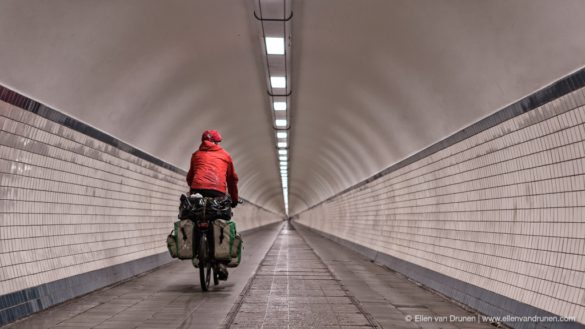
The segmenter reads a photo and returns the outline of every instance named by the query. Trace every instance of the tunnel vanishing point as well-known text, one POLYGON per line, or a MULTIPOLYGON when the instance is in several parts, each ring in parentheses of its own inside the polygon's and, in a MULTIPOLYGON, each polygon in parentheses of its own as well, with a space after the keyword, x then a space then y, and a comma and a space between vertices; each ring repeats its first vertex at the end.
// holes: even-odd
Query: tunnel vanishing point
POLYGON ((9 328, 460 328, 585 329, 585 11, 585 0, 519 0, 237 0, 81 0, 0 0, 0 325, 9 328), (180 195, 188 190, 185 178, 191 156, 207 128, 221 131, 223 148, 232 155, 244 203, 233 210, 233 218, 244 241, 240 267, 230 269, 228 280, 203 292, 193 264, 171 258, 165 242, 177 219, 180 195))

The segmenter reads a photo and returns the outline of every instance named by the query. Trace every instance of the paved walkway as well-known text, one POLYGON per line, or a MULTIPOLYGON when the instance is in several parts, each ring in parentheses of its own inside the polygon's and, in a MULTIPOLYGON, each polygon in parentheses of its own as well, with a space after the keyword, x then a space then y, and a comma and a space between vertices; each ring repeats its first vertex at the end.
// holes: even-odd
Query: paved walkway
POLYGON ((376 322, 370 319, 364 312, 302 238, 291 226, 287 225, 281 232, 259 269, 245 294, 237 313, 227 323, 233 329, 261 328, 266 329, 289 328, 353 328, 376 327, 376 322))
POLYGON ((494 328, 487 324, 468 322, 425 322, 407 321, 408 317, 425 316, 468 316, 472 314, 449 301, 420 287, 399 274, 372 263, 360 254, 326 239, 311 231, 283 223, 244 235, 245 246, 242 266, 230 271, 230 279, 204 293, 200 290, 197 273, 188 261, 178 261, 117 285, 106 288, 44 311, 9 326, 5 329, 54 328, 136 329, 197 328, 265 329, 288 328, 354 328, 429 329, 433 328, 458 329, 494 328))

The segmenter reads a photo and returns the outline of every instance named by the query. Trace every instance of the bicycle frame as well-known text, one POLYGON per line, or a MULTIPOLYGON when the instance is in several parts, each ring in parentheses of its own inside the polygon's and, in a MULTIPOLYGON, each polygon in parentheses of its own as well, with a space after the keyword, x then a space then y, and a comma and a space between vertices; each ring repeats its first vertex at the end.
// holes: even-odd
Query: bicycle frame
POLYGON ((212 221, 206 220, 195 220, 195 226, 197 235, 193 242, 194 242, 194 250, 198 250, 199 246, 199 242, 202 235, 206 235, 208 242, 208 251, 211 251, 210 255, 213 255, 213 234, 211 234, 212 230, 212 221))
MULTIPOLYGON (((218 202, 218 198, 202 197, 197 197, 191 198, 183 194, 181 197, 181 202, 179 218, 184 219, 189 219, 194 222, 196 234, 193 240, 193 250, 197 252, 197 265, 194 261, 194 266, 199 268, 201 286, 203 291, 207 291, 209 287, 211 272, 213 270, 214 285, 219 284, 218 267, 221 264, 214 257, 215 253, 214 234, 209 232, 213 232, 213 223, 215 215, 219 218, 227 212, 228 219, 231 218, 231 199, 228 195, 218 202), (207 213, 209 209, 212 213, 207 213)), ((239 199, 238 203, 243 203, 239 199)))
POLYGON ((193 241, 194 245, 194 250, 197 250, 197 256, 199 260, 200 283, 203 291, 207 291, 210 284, 211 272, 213 271, 214 284, 216 285, 219 283, 218 279, 218 275, 216 270, 217 262, 214 257, 214 249, 213 234, 209 234, 213 231, 213 220, 195 220, 196 236, 193 241))

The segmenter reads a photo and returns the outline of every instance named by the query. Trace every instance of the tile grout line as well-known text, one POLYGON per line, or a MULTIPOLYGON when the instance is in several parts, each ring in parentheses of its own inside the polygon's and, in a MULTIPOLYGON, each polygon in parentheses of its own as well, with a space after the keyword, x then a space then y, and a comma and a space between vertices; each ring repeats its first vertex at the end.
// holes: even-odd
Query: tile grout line
MULTIPOLYGON (((289 267, 290 261, 290 249, 291 248, 287 249, 287 296, 290 296, 290 265, 289 267)), ((287 303, 287 328, 291 329, 290 328, 290 303, 287 303)), ((290 238, 289 235, 291 233, 287 233, 287 238, 286 236, 287 241, 290 238)))
MULTIPOLYGON (((264 314, 264 318, 260 329, 264 328, 264 324, 266 320, 270 306, 270 302, 272 293, 273 291, 274 283, 276 276, 275 274, 277 269, 281 254, 282 248, 282 242, 278 247, 278 254, 277 254, 273 270, 272 280, 267 300, 266 308, 264 314)), ((281 234, 282 230, 277 234, 277 241, 281 234)), ((271 251, 274 247, 274 244, 270 249, 271 251)))
POLYGON ((226 316, 224 323, 220 328, 223 329, 228 329, 230 328, 244 301, 244 298, 249 291, 255 278, 257 277, 257 274, 262 264, 268 255, 270 251, 274 246, 284 226, 282 223, 280 229, 273 239, 273 241, 254 271, 254 273, 249 279, 232 307, 226 316))

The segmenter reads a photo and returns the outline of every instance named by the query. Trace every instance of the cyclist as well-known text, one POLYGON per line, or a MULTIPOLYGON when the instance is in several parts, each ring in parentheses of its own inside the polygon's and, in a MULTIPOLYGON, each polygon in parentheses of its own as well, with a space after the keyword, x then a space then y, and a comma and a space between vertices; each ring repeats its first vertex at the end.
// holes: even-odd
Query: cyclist
MULTIPOLYGON (((189 184, 191 194, 199 193, 205 197, 223 197, 229 192, 232 201, 231 205, 234 209, 238 203, 238 191, 237 187, 238 179, 230 154, 222 148, 219 144, 223 139, 217 130, 207 130, 202 134, 201 143, 198 150, 192 154, 189 170, 186 179, 188 186, 189 184)), ((220 263, 219 274, 219 278, 223 280, 227 279, 228 274, 226 266, 220 263)))

